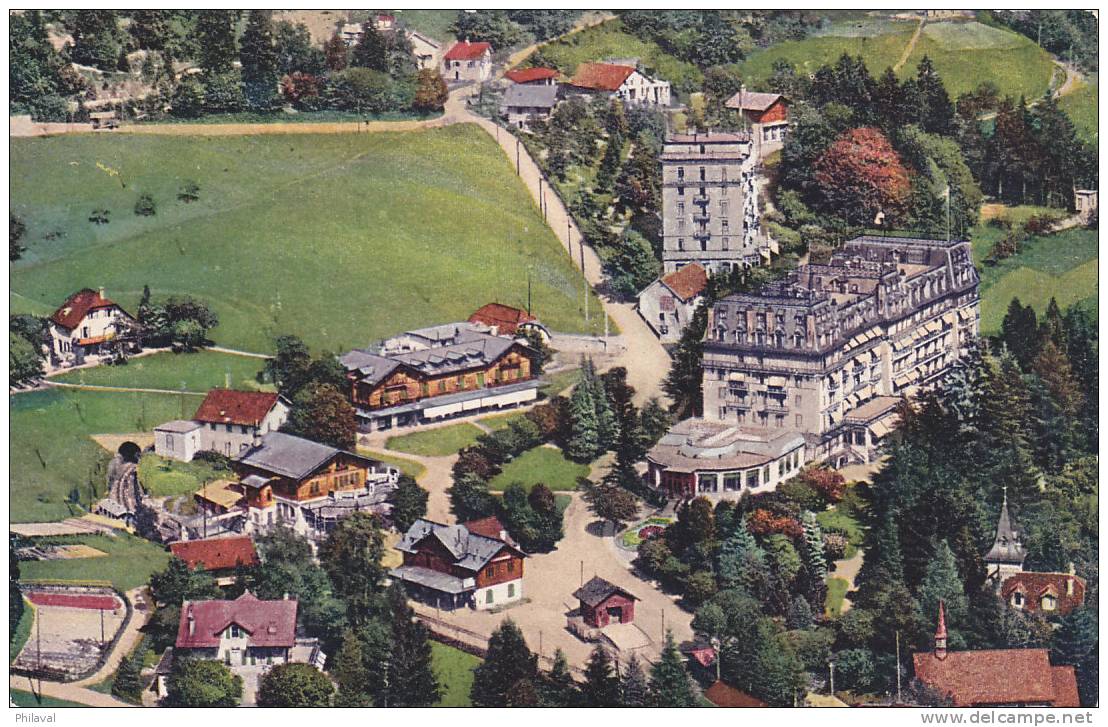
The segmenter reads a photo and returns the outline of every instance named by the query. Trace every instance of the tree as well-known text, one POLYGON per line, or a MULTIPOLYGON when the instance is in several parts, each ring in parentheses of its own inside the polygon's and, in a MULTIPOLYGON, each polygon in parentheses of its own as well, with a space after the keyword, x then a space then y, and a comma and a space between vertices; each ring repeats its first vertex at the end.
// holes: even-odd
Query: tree
POLYGON ((331 71, 342 71, 348 66, 348 52, 347 47, 342 37, 336 32, 332 36, 324 45, 324 52, 326 67, 331 71))
POLYGON ((264 707, 329 707, 335 690, 329 678, 310 664, 302 663, 286 663, 276 665, 264 674, 259 681, 257 700, 258 705, 264 707))
POLYGON ((70 51, 73 61, 80 64, 93 66, 105 71, 115 71, 122 48, 123 33, 119 27, 119 17, 115 10, 78 10, 73 12, 69 24, 73 37, 73 45, 70 51))
POLYGON ((272 108, 276 99, 279 70, 278 52, 274 41, 274 27, 271 10, 250 10, 241 40, 240 57, 242 68, 242 77, 247 103, 251 108, 259 110, 268 110, 272 108))
POLYGON ((22 243, 22 239, 26 231, 26 227, 22 219, 9 212, 9 260, 14 261, 19 259, 26 248, 22 243))
POLYGON ((707 304, 700 304, 694 313, 672 354, 673 363, 663 383, 663 389, 672 402, 671 411, 679 420, 699 415, 703 410, 702 387, 702 374, 703 340, 707 325, 707 304))
POLYGON ((34 344, 22 336, 9 331, 9 383, 13 386, 19 385, 39 379, 44 375, 42 346, 34 344))
POLYGON ((240 10, 199 10, 196 28, 197 46, 199 50, 198 62, 200 66, 209 76, 230 73, 238 56, 236 45, 236 28, 239 18, 240 10))
POLYGON ((151 593, 156 603, 165 605, 178 606, 185 600, 203 600, 219 598, 219 591, 211 574, 203 569, 190 569, 180 558, 172 557, 163 571, 153 574, 150 579, 151 593))
POLYGON ((130 23, 128 30, 137 48, 145 50, 161 51, 174 40, 173 34, 170 28, 171 12, 163 10, 135 10, 130 13, 130 23))
POLYGON ((672 632, 667 630, 664 648, 658 662, 651 667, 649 687, 651 705, 657 707, 693 707, 696 703, 690 680, 673 638, 672 632))
POLYGON ((871 224, 879 211, 893 219, 903 211, 910 189, 910 180, 898 154, 878 129, 868 127, 849 130, 840 135, 815 162, 815 179, 821 189, 826 209, 835 211, 852 224, 871 224))
POLYGON ((351 450, 355 446, 357 429, 355 412, 349 401, 339 390, 332 386, 312 383, 293 397, 293 408, 288 420, 281 429, 291 434, 345 450, 351 450))
POLYGON ((525 679, 533 685, 538 676, 537 656, 529 650, 521 632, 513 620, 508 617, 491 635, 485 660, 475 670, 470 695, 472 705, 479 707, 503 707, 509 705, 509 695, 514 685, 525 679))
POLYGON ((429 493, 424 489, 411 477, 407 475, 401 475, 396 488, 389 495, 387 500, 392 506, 390 517, 397 530, 405 533, 415 521, 426 515, 429 493))
POLYGON ((449 97, 448 88, 440 73, 434 69, 422 69, 417 73, 415 95, 413 103, 413 107, 416 111, 427 114, 441 111, 449 97))
POLYGON ((262 374, 277 387, 280 392, 287 397, 293 397, 307 381, 311 358, 308 347, 299 337, 292 335, 281 335, 275 339, 276 355, 266 360, 262 374))
POLYGON ((805 563, 813 579, 824 581, 827 575, 827 565, 824 553, 823 535, 814 513, 806 510, 802 515, 801 519, 804 532, 804 551, 805 563))
POLYGON ((391 617, 391 649, 388 661, 388 672, 387 707, 423 707, 432 706, 438 701, 441 691, 432 663, 432 653, 427 628, 415 618, 414 612, 408 604, 404 589, 398 582, 394 582, 387 591, 386 596, 391 617))
POLYGON ((17 631, 16 626, 21 619, 25 609, 25 605, 19 585, 20 573, 19 558, 16 551, 16 538, 9 534, 9 627, 10 637, 17 631))
POLYGON ((313 45, 308 27, 301 23, 294 24, 287 21, 279 21, 274 26, 274 43, 276 55, 276 66, 278 75, 289 75, 297 72, 314 76, 320 75, 327 69, 323 51, 313 45))
POLYGON ((606 483, 589 485, 585 493, 585 498, 589 503, 596 516, 612 524, 615 533, 622 527, 623 523, 633 520, 638 515, 639 505, 634 495, 620 486, 606 483))
POLYGON ((636 654, 632 653, 626 664, 620 681, 621 697, 620 705, 626 707, 645 707, 650 705, 650 697, 649 684, 640 662, 636 654))
POLYGON ((143 660, 146 649, 140 649, 122 659, 112 682, 111 693, 115 696, 130 703, 138 705, 142 704, 142 694, 146 686, 141 673, 143 660))
POLYGON ((1007 349, 1016 359, 1023 370, 1030 370, 1031 364, 1038 352, 1038 337, 1036 316, 1034 310, 1031 306, 1023 307, 1019 300, 1016 296, 1010 302, 1001 326, 1000 340, 1004 343, 1007 349))
POLYGON ((48 36, 44 14, 40 11, 29 11, 10 16, 9 39, 9 66, 10 96, 14 112, 29 113, 37 120, 62 121, 67 120, 68 108, 66 98, 80 94, 87 85, 81 76, 51 44, 48 36))
POLYGON ((218 661, 181 658, 176 660, 167 680, 167 695, 165 699, 166 706, 177 707, 232 707, 237 706, 242 696, 242 678, 232 674, 224 664, 218 661))
POLYGON ((917 66, 916 83, 921 104, 919 114, 923 127, 927 132, 943 135, 952 134, 954 126, 954 108, 945 87, 930 58, 926 54, 917 66))
POLYGON ((372 705, 372 697, 368 691, 370 680, 368 671, 365 667, 361 640, 353 630, 348 629, 344 632, 340 648, 334 657, 330 667, 331 674, 338 686, 335 702, 335 707, 367 707, 372 705))
POLYGON ((488 492, 488 484, 475 474, 465 473, 460 476, 455 476, 453 485, 448 491, 451 503, 451 510, 459 522, 463 522, 482 518, 494 514, 497 510, 497 499, 488 492))
POLYGON ((319 556, 320 563, 330 578, 335 593, 346 601, 350 621, 357 625, 365 622, 380 590, 380 585, 385 572, 381 562, 384 552, 384 537, 377 516, 366 512, 356 512, 339 522, 320 547, 319 556))
POLYGON ((585 682, 581 689, 585 706, 594 707, 611 707, 620 706, 621 694, 618 674, 614 671, 610 657, 604 646, 597 644, 592 651, 585 670, 585 682))
POLYGON ((591 461, 598 453, 600 445, 597 416, 597 406, 592 387, 583 373, 581 378, 570 397, 570 419, 571 433, 566 446, 566 454, 572 459, 584 462, 591 461))
POLYGON ((1051 646, 1051 662, 1056 665, 1074 665, 1077 675, 1078 687, 1083 707, 1097 704, 1099 663, 1098 646, 1098 621, 1095 611, 1088 606, 1074 610, 1063 619, 1051 646))
POLYGON ((370 23, 363 23, 360 41, 354 47, 351 59, 351 66, 366 68, 373 70, 384 72, 388 70, 386 45, 382 34, 370 23))
POLYGON ((567 707, 580 706, 581 694, 576 682, 570 672, 568 662, 563 651, 559 648, 555 650, 552 668, 543 684, 542 693, 542 699, 544 706, 567 707))
POLYGON ((451 30, 454 37, 489 42, 496 49, 507 49, 524 39, 521 28, 510 20, 505 10, 479 10, 475 12, 459 11, 451 30))

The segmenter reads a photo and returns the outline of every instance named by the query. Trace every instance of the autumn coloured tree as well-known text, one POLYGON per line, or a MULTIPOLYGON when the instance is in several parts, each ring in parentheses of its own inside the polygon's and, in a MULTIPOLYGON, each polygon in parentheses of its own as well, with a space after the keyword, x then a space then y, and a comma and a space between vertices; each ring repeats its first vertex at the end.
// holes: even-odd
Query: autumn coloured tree
POLYGON ((428 113, 442 110, 449 95, 446 84, 439 72, 433 69, 421 69, 418 74, 416 80, 416 88, 413 106, 417 111, 428 113))
POLYGON ((834 210, 849 222, 856 224, 871 224, 878 214, 882 213, 888 218, 896 218, 905 207, 911 188, 909 175, 899 155, 879 129, 870 127, 847 130, 839 136, 815 162, 815 178, 828 209, 834 210))

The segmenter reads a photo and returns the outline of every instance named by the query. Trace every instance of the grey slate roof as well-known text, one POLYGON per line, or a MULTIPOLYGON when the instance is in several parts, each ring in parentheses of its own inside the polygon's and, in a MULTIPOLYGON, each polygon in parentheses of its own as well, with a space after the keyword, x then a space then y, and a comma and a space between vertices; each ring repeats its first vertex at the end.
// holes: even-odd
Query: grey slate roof
MULTIPOLYGON (((234 459, 239 463, 279 475, 299 480, 309 475, 331 459, 344 451, 335 448, 280 432, 271 432, 263 437, 261 445, 248 448, 234 459)), ((347 452, 346 454, 367 463, 375 461, 347 452)))
POLYGON ((455 565, 476 572, 486 565, 500 550, 506 546, 521 553, 509 543, 472 532, 463 525, 447 525, 424 519, 418 519, 409 529, 395 547, 402 552, 417 553, 416 546, 428 536, 434 537, 442 544, 455 560, 455 565))
POLYGON ((415 566, 400 566, 389 571, 389 575, 404 581, 413 583, 439 591, 455 594, 475 589, 475 585, 467 588, 462 579, 451 575, 423 567, 415 566))
POLYGON ((201 423, 191 420, 172 420, 155 427, 155 431, 165 431, 173 433, 187 433, 202 427, 201 423))
POLYGON ((633 600, 640 600, 632 594, 602 578, 595 576, 572 594, 576 598, 590 607, 594 607, 614 594, 619 593, 633 600))
POLYGON ((1019 533, 1013 525, 1010 518, 1005 495, 1000 514, 997 531, 993 546, 984 558, 985 562, 992 563, 1018 564, 1022 566, 1027 554, 1020 541, 1019 533))
POLYGON ((399 366, 405 366, 423 373, 440 375, 464 371, 477 367, 489 365, 515 344, 514 339, 468 331, 458 334, 456 343, 419 350, 399 352, 383 355, 365 349, 350 351, 339 359, 348 372, 357 372, 361 380, 371 385, 377 384, 399 366))
POLYGON ((763 111, 767 109, 782 96, 775 93, 753 92, 742 90, 734 94, 725 104, 726 108, 736 109, 740 108, 758 111, 763 111))
POLYGON ((536 85, 512 84, 504 93, 501 103, 501 108, 508 107, 530 107, 550 109, 557 104, 558 87, 551 85, 536 85))

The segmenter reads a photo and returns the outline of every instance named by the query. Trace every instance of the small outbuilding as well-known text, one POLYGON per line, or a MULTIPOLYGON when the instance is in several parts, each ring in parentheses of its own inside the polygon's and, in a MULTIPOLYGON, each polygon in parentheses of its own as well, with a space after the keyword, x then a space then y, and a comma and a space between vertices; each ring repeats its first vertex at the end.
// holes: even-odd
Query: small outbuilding
POLYGON ((634 603, 639 599, 625 590, 599 577, 595 576, 572 594, 580 603, 580 614, 585 623, 596 628, 604 628, 611 623, 630 624, 634 619, 634 603))
POLYGON ((202 448, 201 436, 203 427, 201 423, 190 420, 172 420, 154 428, 155 442, 155 454, 170 459, 186 462, 191 461, 202 448))

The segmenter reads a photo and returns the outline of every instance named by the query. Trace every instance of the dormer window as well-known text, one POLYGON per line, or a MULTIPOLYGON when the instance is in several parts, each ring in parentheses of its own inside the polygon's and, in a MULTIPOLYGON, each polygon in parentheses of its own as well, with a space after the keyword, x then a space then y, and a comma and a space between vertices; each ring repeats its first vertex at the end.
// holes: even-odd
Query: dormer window
POLYGON ((1041 609, 1044 611, 1054 611, 1057 607, 1057 598, 1052 594, 1049 593, 1042 596, 1041 601, 1041 609))
POLYGON ((1023 593, 1019 591, 1012 592, 1011 603, 1014 608, 1023 608, 1025 601, 1023 593))

